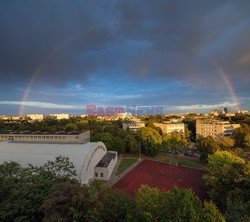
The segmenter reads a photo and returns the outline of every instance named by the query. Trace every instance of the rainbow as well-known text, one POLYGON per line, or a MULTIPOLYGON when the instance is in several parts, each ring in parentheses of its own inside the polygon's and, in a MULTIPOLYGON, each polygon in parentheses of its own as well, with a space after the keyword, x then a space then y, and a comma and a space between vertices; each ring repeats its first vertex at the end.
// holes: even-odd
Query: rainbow
POLYGON ((21 105, 19 106, 18 115, 21 116, 23 115, 24 110, 25 106, 25 102, 26 102, 30 93, 31 88, 34 82, 41 71, 53 56, 55 56, 61 49, 74 40, 82 34, 82 32, 80 32, 73 36, 72 36, 64 41, 51 51, 48 55, 38 66, 32 74, 30 79, 24 91, 21 101, 21 105))
POLYGON ((214 62, 213 62, 219 73, 223 79, 228 89, 228 90, 230 93, 234 102, 236 110, 240 110, 240 104, 239 102, 237 93, 232 83, 232 82, 226 73, 223 69, 218 63, 214 62))
MULTIPOLYGON (((41 62, 32 74, 30 79, 25 89, 22 97, 20 107, 19 105, 18 115, 21 116, 23 115, 25 106, 25 102, 26 102, 30 93, 31 88, 34 82, 39 74, 52 57, 56 55, 61 49, 74 40, 81 35, 82 35, 82 31, 64 41, 50 52, 48 56, 41 62)), ((233 99, 235 106, 236 110, 240 110, 240 105, 236 91, 229 77, 228 76, 219 64, 214 61, 213 62, 219 73, 223 79, 233 99)), ((86 31, 89 33, 90 29, 86 31)), ((93 28, 94 27, 90 28, 93 29, 93 28)))

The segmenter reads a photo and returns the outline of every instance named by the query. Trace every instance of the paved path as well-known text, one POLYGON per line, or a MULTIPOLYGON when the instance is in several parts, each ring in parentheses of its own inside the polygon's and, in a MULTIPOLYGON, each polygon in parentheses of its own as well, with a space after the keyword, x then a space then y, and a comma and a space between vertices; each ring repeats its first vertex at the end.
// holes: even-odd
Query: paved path
MULTIPOLYGON (((121 162, 121 161, 123 158, 125 159, 126 157, 119 157, 116 165, 114 169, 108 182, 111 186, 115 184, 117 182, 129 172, 138 165, 141 161, 140 162, 138 161, 134 163, 125 170, 120 174, 118 175, 116 174, 119 166, 121 162)), ((128 158, 130 158, 129 156, 128 158)))

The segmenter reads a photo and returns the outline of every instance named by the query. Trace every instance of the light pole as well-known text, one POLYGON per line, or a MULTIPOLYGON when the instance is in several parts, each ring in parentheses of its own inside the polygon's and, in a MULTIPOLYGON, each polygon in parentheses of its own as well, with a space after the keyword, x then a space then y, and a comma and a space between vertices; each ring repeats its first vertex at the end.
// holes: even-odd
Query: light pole
POLYGON ((141 160, 141 140, 140 138, 139 147, 139 163, 141 160))

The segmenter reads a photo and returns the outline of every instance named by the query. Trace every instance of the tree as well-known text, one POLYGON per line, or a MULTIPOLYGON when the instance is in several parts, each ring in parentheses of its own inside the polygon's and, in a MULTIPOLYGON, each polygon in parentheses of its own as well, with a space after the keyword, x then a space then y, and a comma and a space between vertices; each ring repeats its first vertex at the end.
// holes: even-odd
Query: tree
POLYGON ((170 134, 164 134, 162 140, 162 147, 165 152, 167 152, 170 148, 173 151, 179 151, 183 150, 184 147, 187 143, 187 139, 186 139, 184 134, 183 134, 175 131, 170 134))
POLYGON ((156 222, 175 221, 187 221, 194 222, 192 221, 219 222, 224 222, 225 220, 223 216, 216 207, 213 203, 204 202, 204 205, 199 199, 191 190, 187 189, 179 189, 175 187, 169 192, 161 191, 157 188, 152 188, 146 185, 142 185, 136 193, 135 199, 137 212, 137 220, 140 221, 156 222))
POLYGON ((147 127, 143 128, 142 128, 141 132, 141 136, 142 140, 143 148, 146 154, 153 156, 157 155, 160 151, 162 142, 162 138, 160 134, 155 130, 151 128, 147 127))
POLYGON ((4 222, 11 221, 39 221, 42 217, 42 213, 40 209, 41 204, 45 198, 48 194, 51 188, 54 184, 59 183, 65 181, 70 181, 73 183, 75 182, 74 178, 75 172, 72 168, 67 166, 71 166, 68 159, 58 157, 55 162, 48 162, 45 166, 39 167, 35 167, 31 165, 26 168, 21 167, 19 164, 11 162, 0 165, 0 189, 1 197, 3 195, 3 199, 1 198, 0 207, 0 220, 4 222), (62 169, 66 172, 59 171, 59 173, 56 172, 56 169, 62 169))
POLYGON ((120 221, 132 221, 135 217, 135 205, 133 199, 132 199, 122 191, 120 190, 109 190, 100 200, 101 204, 99 210, 100 217, 100 221, 106 222, 115 221, 119 222, 120 221))
POLYGON ((100 132, 98 133, 94 136, 92 140, 95 142, 103 141, 102 142, 104 143, 108 150, 114 150, 114 139, 113 135, 107 132, 100 132))
POLYGON ((91 206, 92 206, 89 200, 84 195, 83 188, 79 184, 65 183, 60 183, 53 187, 52 191, 44 201, 41 207, 41 209, 44 215, 43 222, 55 222, 59 221, 64 222, 78 220, 86 214, 91 206))
POLYGON ((126 152, 125 151, 125 143, 122 139, 117 136, 115 136, 114 139, 114 144, 112 149, 110 150, 117 151, 120 153, 126 152))
POLYGON ((138 218, 140 218, 140 221, 148 221, 152 222, 155 221, 155 222, 160 220, 160 217, 162 212, 164 196, 166 195, 166 192, 161 191, 157 188, 152 188, 146 185, 142 185, 138 190, 136 193, 135 201, 136 201, 137 210, 138 214, 138 218))
POLYGON ((201 217, 201 221, 206 222, 224 222, 226 221, 224 217, 217 208, 216 205, 215 205, 211 202, 206 202, 205 200, 204 204, 204 208, 203 206, 201 217))
POLYGON ((202 203, 196 195, 189 189, 179 189, 175 187, 168 193, 166 203, 167 203, 164 208, 162 212, 163 216, 161 221, 189 221, 191 222, 200 221, 202 209, 202 203))
POLYGON ((235 146, 243 148, 249 148, 250 146, 250 127, 246 124, 242 124, 240 128, 235 129, 233 134, 233 138, 235 142, 235 146))
POLYGON ((43 221, 53 222, 62 221, 60 222, 77 221, 99 221, 99 214, 97 210, 98 204, 98 198, 100 198, 103 192, 108 189, 106 185, 99 181, 95 181, 87 185, 82 186, 78 183, 74 184, 69 182, 57 184, 52 188, 50 193, 44 201, 41 207, 41 209, 44 215, 43 221))
POLYGON ((68 123, 67 125, 66 123, 65 130, 65 131, 69 132, 70 131, 76 131, 78 129, 77 124, 72 123, 68 123))
POLYGON ((206 160, 208 156, 209 155, 214 153, 218 150, 220 150, 219 144, 210 136, 206 137, 203 137, 199 138, 196 142, 196 146, 201 156, 202 161, 203 160, 206 160))
POLYGON ((232 138, 223 136, 221 137, 219 137, 218 140, 219 145, 222 150, 230 150, 234 145, 234 140, 232 138))
POLYGON ((230 191, 227 197, 227 200, 226 205, 227 203, 226 215, 227 221, 232 222, 246 222, 250 221, 250 189, 249 180, 247 184, 245 184, 245 189, 236 188, 232 191, 230 191))
POLYGON ((227 151, 216 151, 213 155, 209 155, 208 160, 208 166, 209 174, 205 175, 204 178, 205 182, 209 189, 209 194, 212 200, 216 203, 218 207, 225 211, 227 206, 227 198, 230 192, 237 188, 244 189, 245 185, 249 179, 249 164, 246 164, 244 160, 232 153, 227 151))
POLYGON ((147 127, 149 127, 155 130, 161 135, 163 135, 162 129, 161 128, 154 125, 154 122, 151 122, 147 124, 147 127))
POLYGON ((134 135, 130 132, 126 132, 126 134, 123 140, 124 140, 125 144, 125 151, 131 153, 133 153, 138 152, 138 148, 140 141, 138 140, 137 142, 136 137, 136 135, 134 135))

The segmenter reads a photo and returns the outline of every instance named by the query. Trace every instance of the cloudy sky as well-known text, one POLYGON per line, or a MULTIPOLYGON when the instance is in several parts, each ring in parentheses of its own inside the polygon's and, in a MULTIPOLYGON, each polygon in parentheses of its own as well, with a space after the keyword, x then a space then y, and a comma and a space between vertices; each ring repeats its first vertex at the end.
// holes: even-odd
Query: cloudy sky
POLYGON ((197 1, 189 0, 185 1, 149 0, 48 0, 0 0, 0 114, 10 115, 32 113, 47 113, 62 112, 82 114, 86 105, 109 106, 123 106, 127 105, 150 106, 164 106, 164 112, 206 112, 212 109, 228 106, 232 110, 240 106, 241 109, 250 109, 250 4, 249 0, 225 1, 211 0, 197 1))

